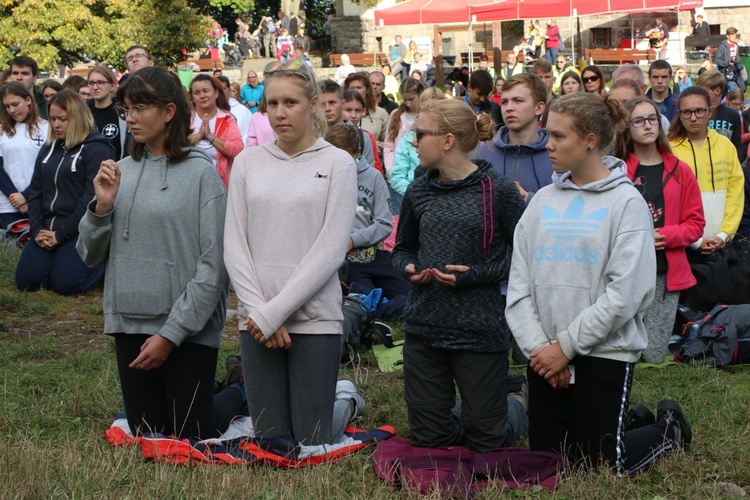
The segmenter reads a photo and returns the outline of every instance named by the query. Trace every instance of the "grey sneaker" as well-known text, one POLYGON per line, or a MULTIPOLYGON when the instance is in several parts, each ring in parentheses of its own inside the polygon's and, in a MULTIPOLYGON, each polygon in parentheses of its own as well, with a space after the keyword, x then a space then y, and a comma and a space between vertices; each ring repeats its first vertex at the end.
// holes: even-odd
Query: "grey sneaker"
POLYGON ((365 402, 361 395, 355 382, 348 377, 344 377, 337 381, 335 399, 350 399, 354 401, 355 411, 352 418, 355 419, 361 417, 365 408, 365 402))
POLYGON ((692 431, 690 423, 685 416, 681 407, 676 401, 664 399, 658 402, 656 418, 656 422, 666 422, 668 426, 676 427, 679 431, 679 444, 685 452, 689 452, 690 445, 692 441, 692 431))

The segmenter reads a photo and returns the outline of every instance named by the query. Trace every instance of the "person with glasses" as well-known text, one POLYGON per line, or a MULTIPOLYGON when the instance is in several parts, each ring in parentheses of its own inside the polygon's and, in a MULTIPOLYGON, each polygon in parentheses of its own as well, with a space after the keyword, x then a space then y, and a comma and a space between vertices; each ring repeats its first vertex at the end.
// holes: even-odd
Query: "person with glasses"
POLYGON ((590 65, 585 67, 581 73, 582 77, 582 82, 584 85, 584 89, 586 93, 595 93, 601 97, 606 94, 606 80, 602 71, 598 66, 590 65))
POLYGON ((201 147, 211 159, 224 183, 227 187, 234 159, 244 148, 244 140, 237 125, 237 121, 231 113, 231 108, 222 86, 217 79, 206 74, 199 74, 191 81, 190 90, 194 108, 193 115, 192 132, 189 137, 191 144, 201 147))
POLYGON ((664 453, 690 446, 693 432, 677 401, 660 400, 656 417, 645 407, 644 419, 629 419, 628 407, 635 363, 648 342, 642 316, 654 297, 656 266, 653 223, 647 204, 628 178, 624 161, 604 154, 627 116, 617 102, 581 92, 552 100, 547 125, 549 140, 547 146, 554 171, 552 184, 540 190, 523 213, 515 232, 505 314, 512 333, 526 356, 531 359, 526 371, 529 385, 529 449, 536 451, 552 451, 564 455, 572 465, 586 469, 609 468, 620 477, 646 468, 664 453))
POLYGON ((558 52, 552 72, 555 79, 553 86, 553 92, 557 93, 561 92, 562 80, 564 73, 573 72, 580 77, 580 72, 573 64, 569 63, 564 54, 559 54, 558 52))
POLYGON ((112 142, 115 149, 115 156, 117 160, 124 158, 128 152, 126 146, 129 135, 125 119, 120 118, 116 109, 117 102, 114 94, 117 85, 113 71, 104 66, 94 66, 88 73, 88 85, 92 98, 87 102, 99 132, 112 142))
POLYGON ((76 250, 76 245, 79 235, 79 223, 94 195, 93 180, 102 161, 114 159, 114 148, 109 140, 96 130, 93 118, 87 105, 77 92, 67 89, 52 97, 49 104, 49 130, 47 141, 37 156, 28 192, 28 203, 31 238, 24 247, 16 269, 15 282, 19 290, 36 291, 43 287, 63 295, 84 293, 97 284, 104 274, 104 267, 91 268, 82 261, 76 250))
POLYGON ((247 75, 247 83, 242 86, 241 93, 241 99, 250 111, 252 113, 256 113, 264 92, 264 86, 261 82, 256 71, 249 71, 247 75))
POLYGON ((697 179, 701 192, 706 223, 702 236, 691 245, 688 255, 692 262, 701 262, 714 251, 724 246, 737 231, 742 217, 744 206, 744 175, 741 169, 736 150, 728 139, 709 127, 709 120, 713 110, 709 93, 704 87, 694 86, 684 90, 678 98, 678 117, 671 126, 668 137, 675 156, 688 165, 697 179))
POLYGON ((650 210, 654 227, 654 245, 656 257, 656 289, 653 302, 645 312, 644 321, 648 337, 648 344, 641 354, 641 360, 648 363, 661 364, 668 354, 668 343, 673 329, 680 293, 696 284, 686 253, 686 248, 702 236, 705 222, 699 186, 689 166, 673 155, 665 132, 660 126, 659 109, 653 101, 646 97, 636 97, 627 101, 624 108, 629 115, 627 127, 616 135, 616 143, 613 155, 624 160, 627 166, 628 176, 646 201, 650 210))
POLYGON ((123 400, 130 433, 135 437, 154 432, 184 438, 206 439, 217 437, 225 430, 245 400, 244 389, 238 382, 214 396, 214 378, 227 304, 227 275, 222 260, 226 191, 211 162, 201 148, 192 146, 188 140, 191 122, 190 103, 177 77, 164 69, 148 67, 132 75, 117 91, 120 109, 132 131, 133 139, 128 145, 129 157, 117 162, 111 159, 99 163, 93 183, 96 196, 87 206, 80 227, 78 250, 87 265, 108 267, 104 287, 104 333, 113 337, 123 400))
POLYGON ((241 356, 249 410, 256 438, 285 437, 305 446, 339 442, 350 418, 363 412, 364 402, 352 381, 337 382, 342 342, 341 289, 338 276, 350 239, 357 202, 357 170, 352 156, 321 139, 326 127, 314 74, 301 60, 291 60, 286 65, 275 62, 265 70, 265 103, 276 140, 244 150, 237 158, 230 181, 225 229, 225 263, 238 299, 241 356))
MULTIPOLYGON (((138 45, 133 45, 127 49, 125 56, 125 60, 127 68, 129 74, 131 74, 142 68, 154 66, 153 60, 149 52, 145 47, 138 45)), ((121 79, 120 83, 124 83, 121 79)))
POLYGON ((500 283, 508 273, 510 245, 516 225, 524 209, 524 203, 512 181, 496 172, 487 161, 472 162, 468 157, 479 142, 491 139, 492 121, 488 114, 476 115, 470 107, 459 101, 448 99, 426 102, 415 121, 413 142, 426 173, 411 183, 404 196, 395 247, 392 257, 394 264, 412 284, 402 322, 406 338, 404 350, 404 394, 414 446, 430 448, 460 445, 480 454, 513 444, 527 428, 526 397, 522 393, 508 394, 508 356, 510 333, 505 323, 500 283), (456 384, 461 396, 461 403, 456 402, 456 384))
POLYGON ((0 99, 2 103, 0 110, 0 229, 6 229, 15 222, 27 217, 28 207, 27 202, 29 185, 33 174, 35 161, 47 137, 49 125, 47 121, 40 117, 33 95, 21 82, 10 82, 0 88, 0 99))
MULTIPOLYGON (((63 88, 61 84, 55 80, 49 80, 45 81, 41 88, 42 93, 46 101, 49 102, 49 101, 53 95, 63 90, 63 88)), ((45 105, 46 108, 46 102, 45 105)))
POLYGON ((750 143, 750 109, 743 109, 744 105, 744 96, 742 92, 739 88, 735 88, 727 93, 726 104, 729 108, 736 110, 740 116, 740 126, 742 147, 739 151, 739 158, 741 163, 744 163, 750 154, 748 143, 750 143))

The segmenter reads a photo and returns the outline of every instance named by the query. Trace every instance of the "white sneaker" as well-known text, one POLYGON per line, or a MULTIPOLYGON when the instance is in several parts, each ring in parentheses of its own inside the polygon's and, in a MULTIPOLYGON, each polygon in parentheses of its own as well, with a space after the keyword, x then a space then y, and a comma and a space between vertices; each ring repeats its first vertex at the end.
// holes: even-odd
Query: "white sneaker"
POLYGON ((337 381, 335 399, 350 399, 354 401, 355 407, 353 418, 359 418, 363 414, 365 407, 365 402, 360 394, 357 386, 354 381, 346 377, 337 381))

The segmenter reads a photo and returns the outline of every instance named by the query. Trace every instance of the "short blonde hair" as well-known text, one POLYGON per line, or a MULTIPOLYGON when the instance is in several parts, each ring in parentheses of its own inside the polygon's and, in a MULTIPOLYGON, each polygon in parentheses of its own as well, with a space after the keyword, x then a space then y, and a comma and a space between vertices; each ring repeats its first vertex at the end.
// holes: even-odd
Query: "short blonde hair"
MULTIPOLYGON (((94 119, 87 104, 81 96, 75 91, 67 89, 54 95, 49 101, 48 112, 50 115, 52 106, 56 106, 67 113, 68 125, 66 136, 64 140, 64 148, 69 149, 83 142, 92 132, 95 126, 94 119)), ((56 138, 52 125, 50 126, 48 134, 47 143, 52 143, 56 138)))

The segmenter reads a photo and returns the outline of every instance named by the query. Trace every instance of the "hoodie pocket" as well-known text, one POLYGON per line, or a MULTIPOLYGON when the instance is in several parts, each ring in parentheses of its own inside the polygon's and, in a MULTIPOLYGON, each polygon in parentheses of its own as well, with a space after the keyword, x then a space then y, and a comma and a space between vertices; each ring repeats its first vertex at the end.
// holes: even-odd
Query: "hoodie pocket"
POLYGON ((152 259, 141 259, 121 256, 114 267, 115 303, 114 311, 124 316, 135 317, 152 317, 165 316, 169 314, 173 305, 182 292, 175 264, 168 261, 152 259))

